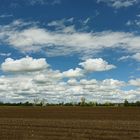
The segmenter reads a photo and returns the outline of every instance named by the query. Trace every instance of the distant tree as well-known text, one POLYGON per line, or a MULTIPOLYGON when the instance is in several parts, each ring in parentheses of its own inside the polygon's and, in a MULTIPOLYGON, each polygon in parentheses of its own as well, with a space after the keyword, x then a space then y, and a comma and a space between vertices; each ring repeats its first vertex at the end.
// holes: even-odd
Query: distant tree
POLYGON ((22 106, 20 105, 27 106, 32 106, 32 103, 31 103, 27 101, 25 103, 21 103, 21 102, 16 105, 18 106, 22 106))
POLYGON ((33 105, 34 103, 34 106, 36 106, 40 103, 39 98, 35 98, 34 101, 33 105))
POLYGON ((42 106, 46 106, 47 104, 47 100, 43 98, 40 102, 41 107, 42 106))
POLYGON ((85 105, 86 101, 85 97, 81 97, 81 105, 85 105))
POLYGON ((115 104, 107 101, 107 102, 104 103, 104 106, 115 106, 115 104))
POLYGON ((136 101, 135 105, 138 106, 140 106, 140 101, 136 101))
POLYGON ((97 102, 95 102, 90 101, 90 102, 86 104, 89 106, 97 106, 97 102))
POLYGON ((125 99, 124 102, 124 106, 129 106, 129 103, 127 99, 125 99))

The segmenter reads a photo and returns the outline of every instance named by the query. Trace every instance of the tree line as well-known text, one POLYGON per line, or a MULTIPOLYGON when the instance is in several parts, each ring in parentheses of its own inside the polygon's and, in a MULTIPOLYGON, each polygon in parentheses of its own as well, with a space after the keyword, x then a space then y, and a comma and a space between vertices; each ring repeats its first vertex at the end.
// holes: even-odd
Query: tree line
POLYGON ((85 98, 81 98, 81 101, 79 102, 73 102, 63 103, 65 102, 57 103, 49 103, 45 100, 44 99, 40 100, 38 99, 34 99, 34 101, 32 102, 27 102, 29 101, 24 102, 14 103, 8 103, 0 102, 0 106, 94 106, 92 107, 99 106, 103 106, 118 107, 124 107, 122 106, 127 107, 136 106, 140 106, 140 101, 133 102, 129 102, 126 98, 123 103, 113 103, 109 102, 101 103, 95 102, 89 101, 91 102, 86 102, 86 99, 85 98))

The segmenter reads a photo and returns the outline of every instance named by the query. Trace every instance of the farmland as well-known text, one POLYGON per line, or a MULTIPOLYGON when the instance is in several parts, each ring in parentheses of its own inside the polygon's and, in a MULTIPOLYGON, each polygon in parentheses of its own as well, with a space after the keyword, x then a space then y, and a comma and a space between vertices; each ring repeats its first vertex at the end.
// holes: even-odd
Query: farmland
POLYGON ((59 107, 53 107, 0 107, 0 140, 140 140, 140 108, 136 107, 59 107))

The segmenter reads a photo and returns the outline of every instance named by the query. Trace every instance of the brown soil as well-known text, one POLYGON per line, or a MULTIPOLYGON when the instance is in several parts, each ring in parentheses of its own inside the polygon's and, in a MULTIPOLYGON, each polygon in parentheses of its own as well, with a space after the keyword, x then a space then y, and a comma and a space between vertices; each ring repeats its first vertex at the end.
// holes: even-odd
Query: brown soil
POLYGON ((0 140, 140 140, 140 108, 133 107, 127 108, 119 107, 121 108, 101 107, 0 107, 0 140))

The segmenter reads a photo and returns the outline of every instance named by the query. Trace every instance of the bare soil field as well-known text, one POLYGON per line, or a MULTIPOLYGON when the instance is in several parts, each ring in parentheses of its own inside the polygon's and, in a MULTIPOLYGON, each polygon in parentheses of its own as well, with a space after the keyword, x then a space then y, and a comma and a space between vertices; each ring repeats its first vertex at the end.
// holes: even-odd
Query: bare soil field
POLYGON ((94 107, 0 107, 0 140, 140 140, 140 108, 134 107, 94 107))

